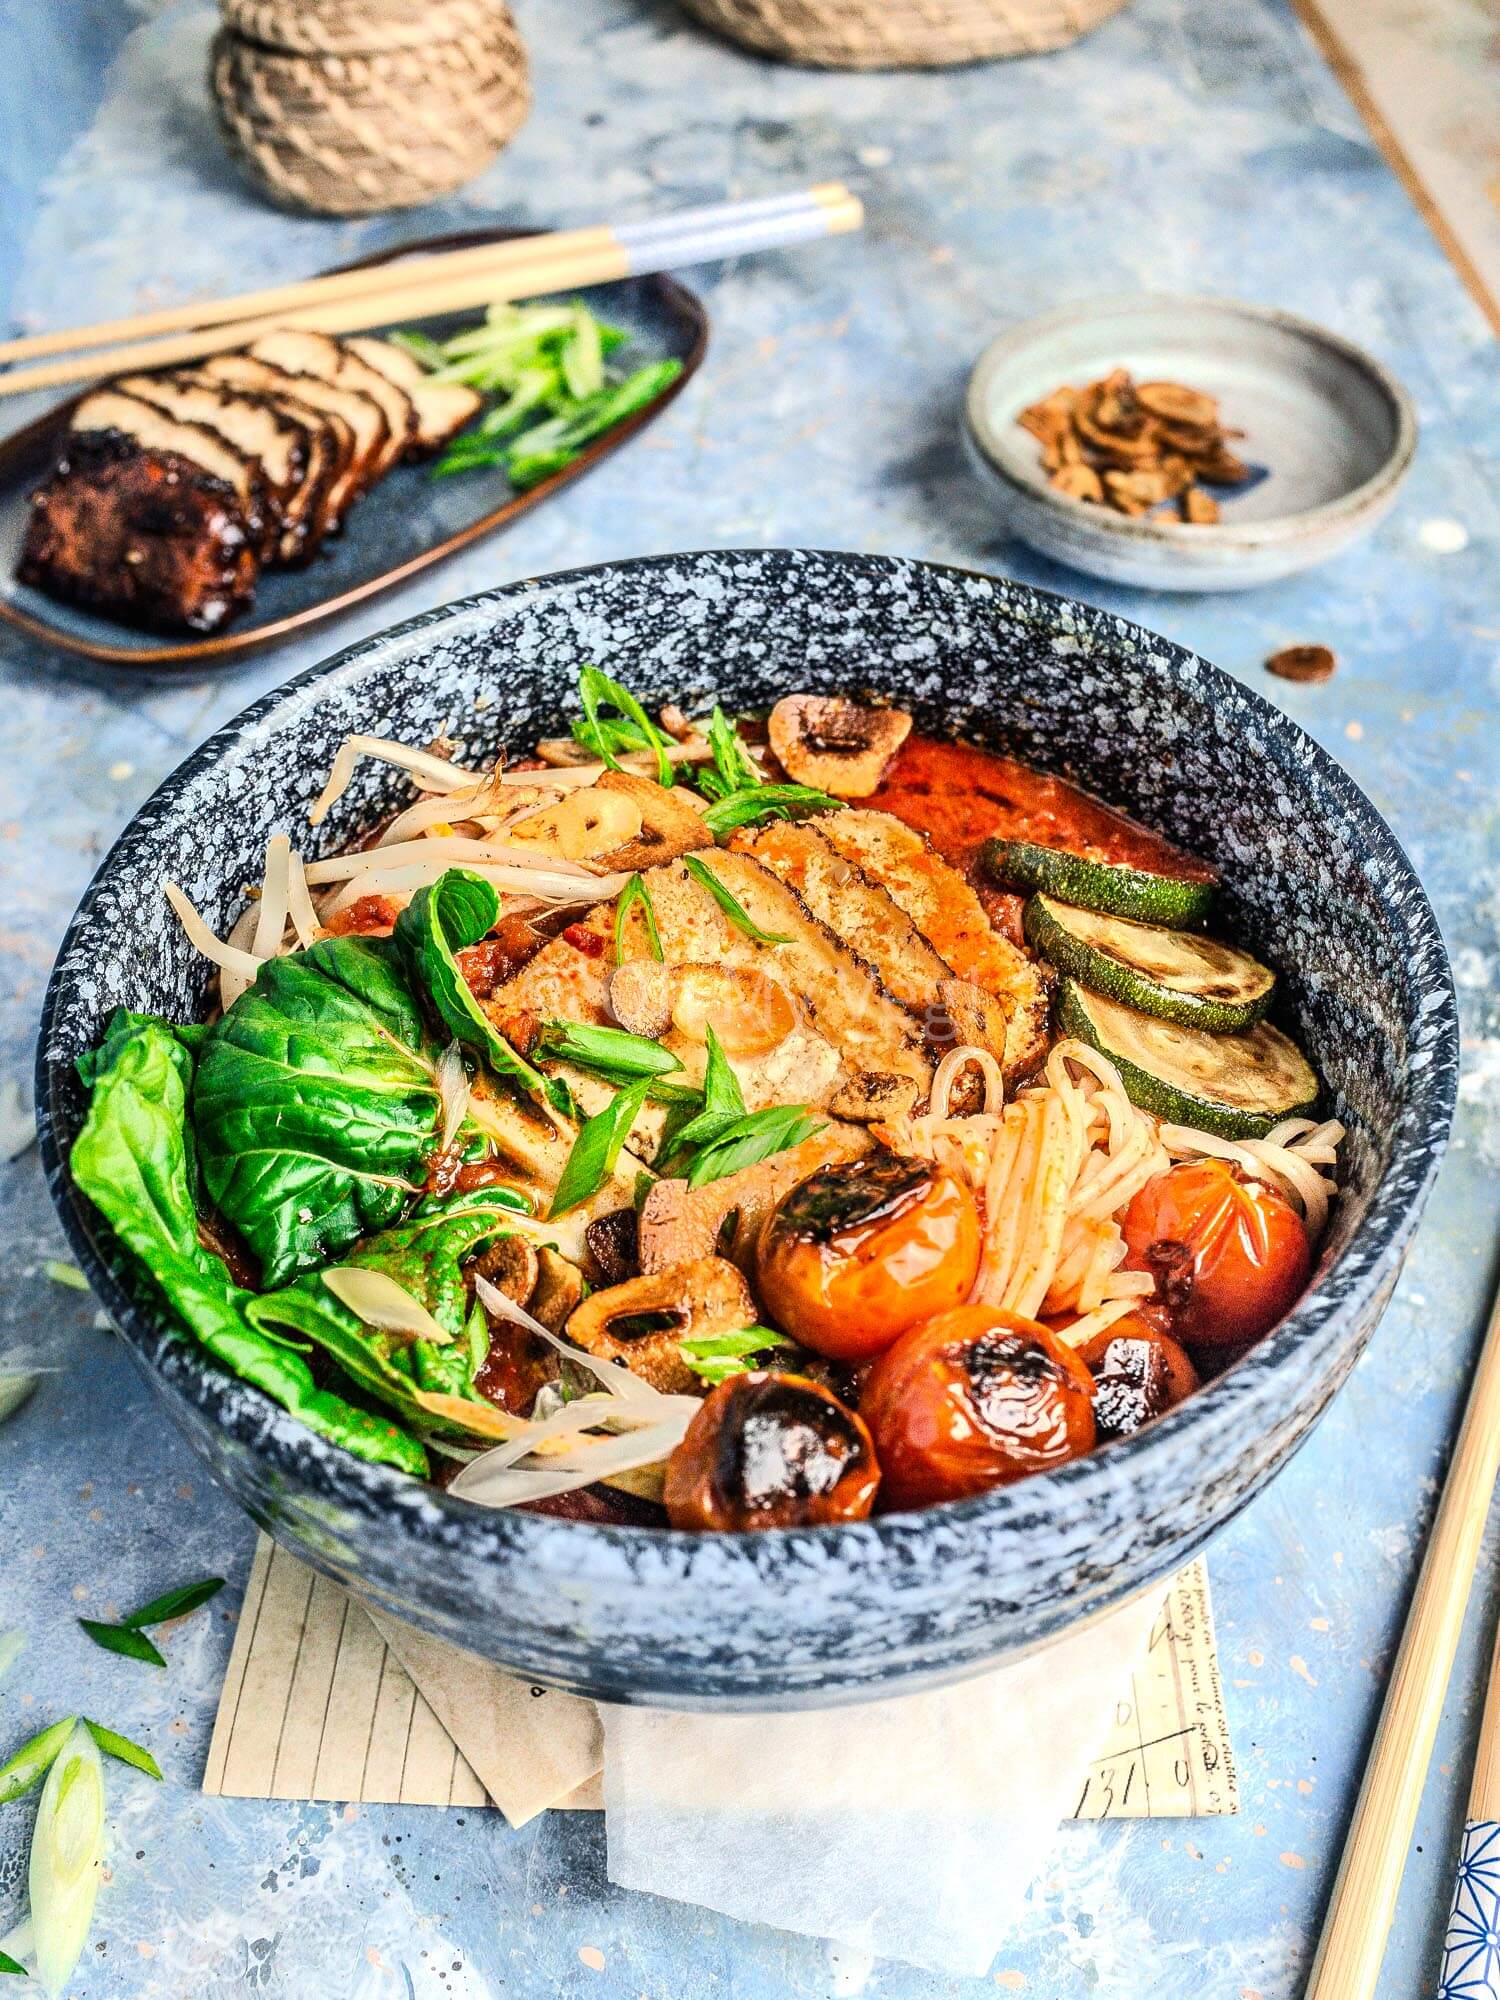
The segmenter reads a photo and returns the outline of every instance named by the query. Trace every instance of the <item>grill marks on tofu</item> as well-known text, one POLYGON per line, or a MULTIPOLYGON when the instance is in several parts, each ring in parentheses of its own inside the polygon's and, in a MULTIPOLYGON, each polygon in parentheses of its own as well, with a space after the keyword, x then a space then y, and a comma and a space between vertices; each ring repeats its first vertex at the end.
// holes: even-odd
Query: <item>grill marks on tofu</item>
POLYGON ((1004 1064, 1007 1083, 1033 1073, 1045 1059, 1048 1045, 1049 992, 1043 973, 1026 955, 994 930, 975 891, 962 875, 935 853, 921 834, 890 815, 876 811, 850 809, 819 820, 819 833, 843 856, 883 888, 920 931, 956 977, 977 986, 1007 1011, 1004 1064))
POLYGON ((433 382, 416 358, 394 342, 371 336, 357 336, 345 339, 341 344, 404 391, 413 405, 416 430, 407 447, 407 457, 423 456, 442 447, 479 413, 484 399, 479 392, 461 383, 433 382))
MULTIPOLYGON (((415 359, 390 342, 369 337, 346 341, 318 332, 280 327, 245 349, 213 355, 191 368, 123 377, 85 396, 74 410, 67 445, 37 495, 18 573, 50 594, 163 630, 214 631, 252 598, 260 567, 300 565, 339 527, 348 507, 401 459, 422 455, 446 442, 478 412, 483 398, 463 385, 429 383, 415 359), (113 439, 109 449, 77 450, 77 438, 113 439)), ((681 843, 654 851, 652 859, 682 850, 681 843)))
POLYGON ((250 355, 297 376, 316 379, 364 399, 379 415, 382 431, 372 453, 370 479, 379 479, 402 457, 417 431, 416 418, 411 398, 397 384, 330 335, 297 329, 284 329, 267 334, 250 345, 250 355))
POLYGON ((208 427, 260 471, 264 490, 265 530, 262 554, 268 558, 279 549, 290 506, 303 489, 310 454, 306 429, 275 409, 263 398, 237 393, 224 385, 186 380, 176 376, 135 375, 121 379, 118 389, 178 419, 208 427))
MULTIPOLYGON (((750 1110, 781 1103, 827 1106, 851 1078, 873 1075, 909 1079, 920 1102, 929 1091, 933 1065, 918 1022, 887 990, 868 962, 813 915, 797 894, 750 855, 707 847, 695 857, 714 874, 762 931, 788 939, 785 944, 759 945, 731 922, 712 895, 675 860, 645 873, 667 966, 725 967, 775 981, 797 1006, 798 1026, 770 1053, 730 1057, 750 1110)), ((503 1035, 528 1050, 542 1019, 559 1018, 598 1025, 612 1022, 606 988, 612 964, 613 909, 606 906, 552 941, 492 996, 486 1008, 503 1035)), ((703 1041, 672 1027, 661 1041, 684 1065, 680 1081, 701 1082, 705 1058, 703 1041)), ((568 1073, 586 1111, 608 1100, 609 1088, 568 1073)), ((637 1129, 638 1141, 650 1141, 662 1120, 647 1113, 637 1129)), ((627 950, 646 956, 644 935, 627 932, 627 950)))

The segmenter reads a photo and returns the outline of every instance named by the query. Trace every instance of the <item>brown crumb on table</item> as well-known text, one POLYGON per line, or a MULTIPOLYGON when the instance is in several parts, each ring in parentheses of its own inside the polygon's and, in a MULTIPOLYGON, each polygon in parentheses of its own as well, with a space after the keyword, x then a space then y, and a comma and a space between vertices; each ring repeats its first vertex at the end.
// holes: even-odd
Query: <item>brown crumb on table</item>
POLYGON ((1120 369, 1081 389, 1065 384, 1020 413, 1016 422, 1039 441, 1042 463, 1054 488, 1074 499, 1108 507, 1129 517, 1146 516, 1159 506, 1175 501, 1182 521, 1207 525, 1220 519, 1218 503, 1199 482, 1223 486, 1244 484, 1251 470, 1229 450, 1226 440, 1241 434, 1223 428, 1216 399, 1201 391, 1165 380, 1136 384, 1127 370, 1120 369))
POLYGON ((1335 672, 1337 661, 1332 649, 1318 644, 1303 644, 1284 648, 1267 658, 1265 665, 1269 672, 1297 683, 1314 683, 1326 680, 1335 672))

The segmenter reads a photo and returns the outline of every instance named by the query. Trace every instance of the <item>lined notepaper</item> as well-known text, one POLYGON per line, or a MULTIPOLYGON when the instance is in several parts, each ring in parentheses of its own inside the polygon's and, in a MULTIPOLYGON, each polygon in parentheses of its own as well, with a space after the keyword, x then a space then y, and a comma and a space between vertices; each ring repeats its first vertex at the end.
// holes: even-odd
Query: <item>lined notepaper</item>
MULTIPOLYGON (((516 1679, 491 1664, 370 1610, 263 1537, 258 1545, 210 1747, 203 1790, 228 1796, 480 1807, 492 1803, 516 1826, 549 1807, 580 1809, 601 1806, 602 1729, 594 1703, 516 1679)), ((1088 1771, 1073 1817, 1184 1817, 1237 1811, 1235 1774, 1220 1686, 1206 1570, 1195 1561, 1170 1584, 1145 1657, 1124 1676, 1110 1743, 1088 1771)))

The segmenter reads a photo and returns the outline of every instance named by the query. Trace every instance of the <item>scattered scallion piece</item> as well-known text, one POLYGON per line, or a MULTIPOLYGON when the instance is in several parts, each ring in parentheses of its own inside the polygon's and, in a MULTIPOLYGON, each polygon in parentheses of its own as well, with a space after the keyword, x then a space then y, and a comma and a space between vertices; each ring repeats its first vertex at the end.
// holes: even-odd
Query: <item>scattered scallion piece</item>
POLYGON ((90 1638, 103 1649, 164 1668, 166 1661, 154 1644, 146 1637, 143 1628, 168 1622, 185 1616, 205 1603, 224 1586, 224 1578, 209 1577, 170 1591, 138 1608, 121 1621, 113 1623, 80 1618, 78 1622, 90 1638))
POLYGON ((679 1352, 686 1365, 703 1380, 715 1385, 737 1374, 748 1371, 755 1358, 769 1351, 789 1344, 782 1334, 765 1326, 755 1325, 737 1332, 691 1338, 679 1344, 679 1352))
POLYGON ((26 1968, 4 1951, 0 1949, 0 1975, 27 1977, 26 1968))
POLYGON ((753 942, 765 946, 778 945, 793 942, 789 935, 766 932, 757 924, 730 891, 696 855, 683 857, 683 866, 687 873, 713 897, 732 925, 753 942))
POLYGON ((0 1633, 0 1679, 3 1679, 13 1665, 23 1649, 25 1641, 23 1631, 18 1627, 0 1633))
POLYGON ((587 665, 580 671, 578 691, 586 720, 574 725, 573 735, 612 769, 620 769, 616 752, 622 748, 649 749, 655 751, 658 779, 665 789, 673 785, 673 767, 666 753, 673 740, 649 718, 638 699, 624 686, 593 665, 587 665), (621 723, 602 715, 605 708, 614 708, 630 731, 625 735, 621 723))
POLYGON ((77 1716, 68 1716, 44 1729, 23 1743, 0 1768, 0 1806, 23 1795, 45 1775, 78 1721, 77 1716))
POLYGON ((218 1577, 208 1577, 166 1593, 141 1607, 119 1622, 126 1628, 137 1630, 183 1617, 206 1602, 224 1587, 225 1579, 218 1577))
POLYGON ((100 1750, 105 1754, 127 1764, 160 1783, 163 1775, 157 1762, 150 1752, 130 1739, 88 1718, 84 1718, 86 1727, 100 1750))
POLYGON ((614 1169, 625 1140, 648 1095, 652 1080, 648 1077, 619 1092, 608 1107, 588 1120, 581 1128, 563 1168, 549 1213, 554 1219, 590 1199, 602 1187, 614 1169))
POLYGON ((767 817, 788 817, 841 809, 843 802, 815 788, 795 784, 762 783, 731 792, 710 804, 703 814, 704 825, 717 840, 739 827, 767 817))
POLYGON ((663 1077, 683 1068, 681 1062, 658 1042, 619 1029, 553 1019, 542 1022, 533 1052, 537 1056, 567 1061, 621 1086, 645 1077, 663 1077))
POLYGON ((679 1155, 713 1143, 731 1125, 746 1116, 747 1108, 740 1086, 713 1028, 709 1026, 706 1033, 706 1062, 701 1106, 696 1115, 673 1132, 669 1141, 663 1143, 663 1171, 669 1171, 668 1155, 673 1166, 679 1155))
POLYGON ((76 1265, 60 1260, 50 1259, 45 1261, 42 1268, 46 1277, 55 1284, 75 1290, 87 1292, 89 1288, 87 1279, 76 1265))
POLYGON ((652 955, 657 962, 664 962, 664 953, 651 895, 641 874, 637 872, 631 875, 617 900, 614 919, 614 948, 616 965, 624 963, 624 928, 632 907, 640 907, 652 955))
POLYGON ((93 1642, 105 1650, 161 1668, 166 1666, 165 1658, 151 1641, 142 1633, 126 1626, 80 1618, 78 1623, 93 1642))
POLYGON ((695 1155, 687 1175, 689 1188, 696 1189, 800 1144, 823 1129, 823 1122, 809 1116, 805 1107, 773 1106, 729 1123, 695 1155))
POLYGON ((104 1786, 101 1754, 85 1723, 76 1722, 47 1774, 32 1836, 28 1875, 28 1889, 37 1977, 52 1993, 59 1993, 70 1978, 86 1944, 99 1884, 104 1825, 104 1786))
POLYGON ((698 778, 698 790, 708 793, 707 781, 711 775, 714 782, 711 795, 716 801, 741 791, 760 789, 766 782, 738 733, 737 727, 725 714, 720 704, 716 702, 707 733, 713 756, 712 767, 701 767, 698 778))

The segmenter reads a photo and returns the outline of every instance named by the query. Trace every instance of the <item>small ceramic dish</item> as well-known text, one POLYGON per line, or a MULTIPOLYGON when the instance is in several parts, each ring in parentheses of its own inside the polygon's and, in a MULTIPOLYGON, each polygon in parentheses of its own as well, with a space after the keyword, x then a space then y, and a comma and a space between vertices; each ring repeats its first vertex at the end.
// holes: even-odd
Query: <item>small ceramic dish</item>
MULTIPOLYGON (((986 576, 891 558, 792 551, 727 551, 637 559, 491 591, 374 636, 263 698, 196 751, 142 808, 103 863, 65 937, 43 1009, 37 1087, 40 1144, 52 1194, 77 1258, 137 1361, 217 1480, 286 1548, 393 1614, 541 1682, 616 1701, 717 1709, 805 1708, 946 1681, 1031 1649, 1170 1573, 1253 1495, 1302 1442, 1355 1362, 1389 1297, 1445 1141, 1456 1089, 1458 1033, 1451 977, 1432 909, 1392 834, 1345 772, 1269 702, 1171 642, 1086 605, 986 576), (1263 1341, 1182 1405, 1130 1438, 971 1501, 841 1526, 699 1535, 486 1510, 325 1443, 175 1331, 67 1169, 85 1105, 75 1058, 96 1046, 114 1006, 198 1019, 211 972, 161 901, 161 877, 177 878, 221 933, 237 911, 273 828, 301 828, 346 733, 374 728, 417 744, 449 732, 466 763, 558 731, 573 708, 578 667, 593 659, 621 675, 644 702, 759 708, 792 691, 881 692, 913 710, 919 730, 957 736, 1071 776, 1222 868, 1231 931, 1284 973, 1285 1022, 1325 1077, 1331 1107, 1349 1128, 1341 1190, 1309 1293, 1263 1341)), ((366 765, 311 840, 317 852, 344 847, 408 796, 398 772, 366 765)))
MULTIPOLYGON (((15 577, 32 492, 51 466, 75 396, 0 442, 0 620, 36 640, 79 657, 155 680, 202 676, 204 669, 241 659, 392 587, 516 520, 589 471, 655 419, 692 376, 706 351, 710 321, 698 297, 670 276, 650 276, 582 290, 578 296, 603 319, 626 328, 630 339, 616 357, 625 369, 674 357, 682 363, 681 374, 651 402, 586 447, 573 463, 523 493, 516 491, 498 467, 433 481, 425 464, 399 465, 353 507, 342 529, 305 568, 270 570, 257 583, 254 601, 226 630, 207 637, 174 637, 137 629, 82 607, 61 603, 15 577)), ((344 268, 354 269, 521 236, 529 232, 492 228, 436 237, 372 255, 344 268)), ((443 339, 476 319, 473 311, 426 323, 423 330, 443 339)))
POLYGON ((1416 448, 1417 422, 1409 396, 1388 370, 1361 349, 1322 327, 1286 313, 1225 300, 1140 294, 1085 301, 1024 322, 988 346, 971 376, 965 407, 965 437, 976 468, 999 497, 1015 535, 1040 552, 1079 571, 1126 583, 1180 591, 1232 590, 1267 582, 1322 562, 1371 530, 1390 509, 1416 448), (1168 379, 1216 396, 1225 425, 1244 433, 1233 448, 1259 475, 1241 487, 1216 490, 1223 516, 1217 524, 1189 526, 1164 509, 1138 519, 1062 494, 1049 484, 1037 440, 1016 423, 1017 414, 1064 383, 1081 386, 1123 366, 1139 381, 1168 379))

